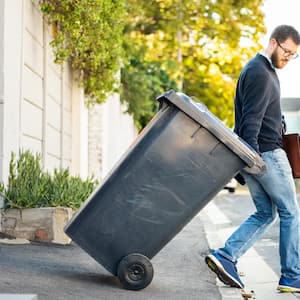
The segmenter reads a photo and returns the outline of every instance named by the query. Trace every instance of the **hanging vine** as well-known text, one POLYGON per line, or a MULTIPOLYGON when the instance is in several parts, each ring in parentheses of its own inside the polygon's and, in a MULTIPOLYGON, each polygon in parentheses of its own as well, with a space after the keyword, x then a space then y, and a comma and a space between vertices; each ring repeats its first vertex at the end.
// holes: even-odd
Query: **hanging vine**
POLYGON ((50 45, 54 47, 55 63, 61 63, 65 61, 70 62, 77 75, 76 79, 84 89, 85 94, 88 98, 90 103, 102 103, 106 98, 108 93, 114 90, 119 86, 118 81, 117 74, 120 68, 120 60, 122 53, 122 45, 123 17, 125 10, 124 0, 39 0, 41 10, 51 24, 54 24, 56 29, 50 45))

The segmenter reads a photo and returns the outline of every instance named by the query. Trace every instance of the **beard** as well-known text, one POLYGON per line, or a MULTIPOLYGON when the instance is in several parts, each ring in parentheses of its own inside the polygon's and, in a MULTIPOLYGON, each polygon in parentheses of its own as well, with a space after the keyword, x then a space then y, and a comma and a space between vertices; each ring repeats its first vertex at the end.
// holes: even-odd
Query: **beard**
POLYGON ((281 60, 280 56, 281 56, 278 51, 278 48, 276 48, 276 50, 272 53, 271 58, 270 58, 272 62, 275 67, 276 68, 281 69, 287 64, 289 60, 285 58, 282 58, 281 60))

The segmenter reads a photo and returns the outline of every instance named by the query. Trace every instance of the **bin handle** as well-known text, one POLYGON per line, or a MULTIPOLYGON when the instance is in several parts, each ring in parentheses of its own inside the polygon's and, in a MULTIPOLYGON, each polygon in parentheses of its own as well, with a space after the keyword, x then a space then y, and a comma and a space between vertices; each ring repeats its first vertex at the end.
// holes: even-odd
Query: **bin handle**
POLYGON ((266 171, 266 166, 264 162, 257 152, 255 155, 255 161, 254 165, 250 167, 246 167, 243 169, 246 173, 253 174, 261 175, 265 173, 266 171))

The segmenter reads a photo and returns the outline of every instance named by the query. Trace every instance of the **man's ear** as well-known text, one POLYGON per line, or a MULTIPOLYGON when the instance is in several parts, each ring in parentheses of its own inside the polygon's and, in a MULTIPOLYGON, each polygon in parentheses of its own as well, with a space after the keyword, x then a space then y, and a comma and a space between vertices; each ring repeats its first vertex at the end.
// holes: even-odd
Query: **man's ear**
POLYGON ((277 45, 277 43, 276 39, 272 38, 271 38, 269 42, 269 45, 273 51, 275 49, 277 45))

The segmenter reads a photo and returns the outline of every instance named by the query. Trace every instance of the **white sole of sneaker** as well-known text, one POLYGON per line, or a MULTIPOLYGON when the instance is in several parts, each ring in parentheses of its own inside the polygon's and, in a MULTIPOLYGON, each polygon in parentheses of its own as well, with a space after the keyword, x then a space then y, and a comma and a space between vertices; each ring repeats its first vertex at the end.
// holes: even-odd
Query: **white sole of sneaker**
POLYGON ((279 292, 289 293, 293 293, 298 292, 299 294, 300 290, 300 289, 288 286, 283 285, 279 285, 277 288, 277 290, 281 291, 279 292))

